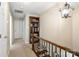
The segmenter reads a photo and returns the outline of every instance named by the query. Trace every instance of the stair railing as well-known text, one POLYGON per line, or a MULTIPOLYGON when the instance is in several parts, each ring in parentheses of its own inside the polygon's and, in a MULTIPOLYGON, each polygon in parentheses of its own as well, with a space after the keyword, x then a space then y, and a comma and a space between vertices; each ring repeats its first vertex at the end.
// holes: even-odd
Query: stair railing
POLYGON ((37 36, 32 35, 32 49, 36 54, 39 58, 41 54, 42 56, 47 57, 70 57, 68 56, 73 57, 79 57, 79 53, 75 51, 73 51, 73 50, 63 46, 59 45, 48 40, 46 40, 37 36), (34 42, 34 39, 39 39, 39 42, 34 42), (43 52, 38 52, 38 50, 42 51, 43 52))

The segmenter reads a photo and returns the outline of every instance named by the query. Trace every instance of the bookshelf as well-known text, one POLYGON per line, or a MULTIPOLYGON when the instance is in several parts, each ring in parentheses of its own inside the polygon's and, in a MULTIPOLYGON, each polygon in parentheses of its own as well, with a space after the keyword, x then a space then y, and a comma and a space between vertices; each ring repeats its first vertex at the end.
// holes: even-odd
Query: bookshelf
MULTIPOLYGON (((30 21, 30 38, 29 42, 32 43, 32 39, 31 35, 35 35, 39 36, 39 30, 40 32, 39 24, 40 26, 39 17, 35 17, 31 16, 29 17, 30 21)), ((34 42, 40 41, 36 39, 35 40, 34 42)))

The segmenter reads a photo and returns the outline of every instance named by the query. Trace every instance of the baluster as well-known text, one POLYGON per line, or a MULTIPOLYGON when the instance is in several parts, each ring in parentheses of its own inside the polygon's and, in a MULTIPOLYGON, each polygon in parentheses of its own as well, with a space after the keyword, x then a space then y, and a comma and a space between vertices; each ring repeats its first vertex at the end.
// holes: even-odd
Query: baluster
POLYGON ((42 46, 42 39, 40 43, 41 43, 42 46))
POLYGON ((40 40, 41 42, 40 38, 39 41, 38 46, 40 46, 40 40))
POLYGON ((47 45, 47 43, 46 41, 46 47, 48 51, 47 45))
POLYGON ((49 57, 50 55, 50 42, 49 44, 49 57))
POLYGON ((59 53, 61 58, 61 47, 60 49, 60 52, 59 53))
POLYGON ((67 57, 67 51, 65 51, 65 57, 67 57))
MULTIPOLYGON (((57 47, 55 45, 55 53, 57 54, 57 47)), ((55 56, 57 57, 57 55, 55 56)))
POLYGON ((74 57, 74 53, 72 53, 72 57, 74 57))
POLYGON ((42 44, 44 47, 44 41, 42 39, 42 44))
POLYGON ((43 49, 43 40, 41 40, 42 47, 43 49))
POLYGON ((45 45, 45 40, 44 42, 44 47, 45 45))
POLYGON ((52 50, 51 48, 52 56, 53 57, 54 57, 53 48, 53 44, 52 46, 52 50))

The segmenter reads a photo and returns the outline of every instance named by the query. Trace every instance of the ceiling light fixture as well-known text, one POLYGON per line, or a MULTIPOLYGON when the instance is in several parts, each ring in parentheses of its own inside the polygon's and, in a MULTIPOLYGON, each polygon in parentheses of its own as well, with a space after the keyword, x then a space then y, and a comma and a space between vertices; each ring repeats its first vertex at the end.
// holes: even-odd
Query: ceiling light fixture
POLYGON ((62 18, 66 18, 71 17, 70 12, 74 9, 70 7, 72 6, 70 4, 66 2, 64 5, 64 8, 60 9, 61 14, 62 18))

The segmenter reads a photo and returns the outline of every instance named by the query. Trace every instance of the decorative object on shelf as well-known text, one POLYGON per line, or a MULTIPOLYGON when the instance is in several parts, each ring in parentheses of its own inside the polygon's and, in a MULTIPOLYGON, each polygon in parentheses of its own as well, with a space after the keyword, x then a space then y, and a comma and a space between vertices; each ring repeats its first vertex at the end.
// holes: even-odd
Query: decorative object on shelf
POLYGON ((75 9, 73 7, 72 9, 70 3, 67 3, 67 1, 64 5, 64 7, 59 10, 61 13, 62 18, 66 18, 71 17, 70 13, 73 12, 71 11, 75 9))

